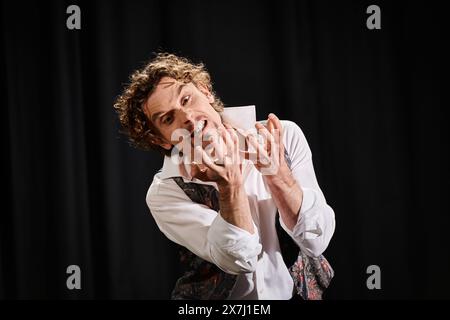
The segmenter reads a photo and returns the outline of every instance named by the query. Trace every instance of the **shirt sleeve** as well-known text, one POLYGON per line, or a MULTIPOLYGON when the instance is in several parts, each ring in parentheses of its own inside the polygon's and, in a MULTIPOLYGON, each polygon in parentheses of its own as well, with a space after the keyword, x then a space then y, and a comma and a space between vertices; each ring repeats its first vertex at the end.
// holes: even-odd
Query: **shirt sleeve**
POLYGON ((260 243, 258 229, 254 223, 255 233, 251 233, 227 222, 215 211, 204 205, 192 202, 179 186, 171 179, 160 179, 156 175, 147 195, 146 202, 160 230, 172 241, 186 248, 199 257, 214 264, 227 273, 234 274, 253 272, 256 268, 257 258, 262 248, 260 243))
POLYGON ((333 235, 335 228, 335 217, 333 209, 328 205, 322 192, 318 184, 313 167, 312 154, 305 137, 298 125, 291 121, 282 121, 284 132, 283 142, 291 160, 291 168, 293 175, 303 192, 303 198, 297 222, 292 231, 288 229, 280 217, 280 223, 283 228, 295 241, 302 249, 307 254, 311 256, 319 256, 325 251, 333 235))

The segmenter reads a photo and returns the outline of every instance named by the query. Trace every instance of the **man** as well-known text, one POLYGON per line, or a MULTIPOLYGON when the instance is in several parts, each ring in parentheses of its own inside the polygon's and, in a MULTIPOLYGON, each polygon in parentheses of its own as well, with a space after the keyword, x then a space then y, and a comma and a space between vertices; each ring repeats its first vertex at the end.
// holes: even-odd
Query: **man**
POLYGON ((158 54, 149 64, 132 74, 131 81, 114 105, 125 133, 136 146, 147 149, 152 148, 159 150, 164 156, 163 169, 156 174, 147 194, 147 203, 159 228, 167 237, 187 250, 182 257, 189 270, 177 283, 171 298, 204 299, 291 299, 296 292, 306 299, 321 298, 321 292, 328 284, 334 273, 321 254, 325 251, 334 232, 335 225, 334 212, 326 202, 315 177, 310 149, 300 128, 292 121, 281 121, 271 113, 264 125, 258 122, 254 126, 265 140, 262 144, 257 136, 222 121, 223 104, 213 91, 210 76, 202 64, 196 64, 171 54, 158 54), (297 262, 289 269, 285 262, 286 258, 281 251, 283 235, 288 237, 299 251, 297 262))

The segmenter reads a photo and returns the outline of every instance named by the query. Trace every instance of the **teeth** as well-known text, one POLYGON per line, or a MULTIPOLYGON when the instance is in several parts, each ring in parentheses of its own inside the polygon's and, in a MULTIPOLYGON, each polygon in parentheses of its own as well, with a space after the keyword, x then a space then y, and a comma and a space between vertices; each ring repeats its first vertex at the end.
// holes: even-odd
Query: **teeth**
POLYGON ((199 121, 196 126, 195 131, 196 133, 200 133, 203 129, 205 125, 205 121, 203 120, 201 121, 199 121))

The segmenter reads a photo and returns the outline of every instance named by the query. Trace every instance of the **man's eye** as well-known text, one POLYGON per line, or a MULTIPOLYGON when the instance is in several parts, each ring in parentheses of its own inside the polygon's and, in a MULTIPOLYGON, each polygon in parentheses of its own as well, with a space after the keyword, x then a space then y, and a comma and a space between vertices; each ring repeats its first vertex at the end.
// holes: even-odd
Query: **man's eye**
POLYGON ((170 124, 172 121, 173 120, 171 116, 168 116, 164 118, 163 121, 164 124, 170 124))
POLYGON ((183 97, 181 103, 183 107, 190 99, 190 95, 186 96, 183 97))

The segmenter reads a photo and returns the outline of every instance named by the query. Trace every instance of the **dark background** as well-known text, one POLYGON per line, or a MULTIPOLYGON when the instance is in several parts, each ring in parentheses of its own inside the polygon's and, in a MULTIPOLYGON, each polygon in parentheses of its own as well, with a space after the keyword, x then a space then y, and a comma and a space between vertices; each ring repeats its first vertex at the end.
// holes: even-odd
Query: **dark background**
POLYGON ((446 14, 441 4, 432 2, 332 1, 57 1, 2 1, 0 44, 2 169, 3 187, 0 219, 0 298, 45 298, 82 299, 105 298, 168 298, 179 270, 176 248, 159 231, 145 203, 145 193, 162 162, 160 155, 132 149, 118 131, 118 123, 112 105, 132 70, 143 65, 154 51, 162 49, 204 62, 213 76, 214 88, 225 103, 231 105, 256 104, 259 119, 264 119, 270 111, 300 125, 309 141, 320 186, 335 212, 337 225, 334 237, 325 254, 337 274, 325 296, 330 299, 449 298, 450 270, 448 190, 447 121, 443 91, 448 89, 445 46, 449 37, 444 31, 446 14), (66 267, 72 264, 80 265, 82 272, 82 290, 69 291, 66 287, 66 267), (381 7, 382 30, 368 30, 366 9, 372 3, 381 7), (81 30, 67 30, 66 9, 72 3, 81 7, 81 30), (381 290, 368 290, 366 268, 373 263, 381 268, 381 290))

